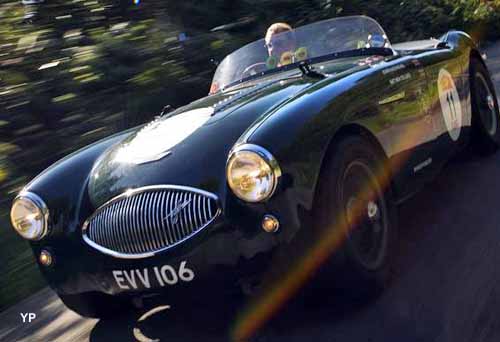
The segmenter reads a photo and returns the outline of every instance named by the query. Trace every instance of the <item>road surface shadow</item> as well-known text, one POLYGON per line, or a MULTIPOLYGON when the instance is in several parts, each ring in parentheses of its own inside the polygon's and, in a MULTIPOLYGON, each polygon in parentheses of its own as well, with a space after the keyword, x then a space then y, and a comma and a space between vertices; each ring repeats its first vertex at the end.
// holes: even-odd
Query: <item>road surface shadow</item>
MULTIPOLYGON (((246 303, 239 301, 234 301, 205 306, 195 306, 188 310, 177 310, 173 308, 168 308, 168 304, 157 303, 139 313, 130 312, 124 313, 110 320, 100 320, 95 326, 90 336, 90 342, 97 342, 114 340, 125 341, 181 341, 185 342, 198 341, 234 341, 234 334, 237 320, 243 316, 246 308, 246 303)), ((307 292, 307 296, 303 294, 294 299, 275 316, 271 321, 245 341, 267 341, 273 336, 284 334, 289 334, 293 336, 293 329, 307 330, 310 322, 324 321, 326 317, 333 322, 348 317, 352 313, 369 304, 365 302, 357 302, 333 295, 326 299, 323 294, 321 298, 307 292)))

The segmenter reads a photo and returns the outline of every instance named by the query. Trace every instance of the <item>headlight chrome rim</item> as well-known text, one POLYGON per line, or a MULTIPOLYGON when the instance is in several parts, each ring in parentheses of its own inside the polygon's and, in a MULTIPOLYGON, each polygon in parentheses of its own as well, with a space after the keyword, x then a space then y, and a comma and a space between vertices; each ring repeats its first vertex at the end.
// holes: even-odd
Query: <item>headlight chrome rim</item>
POLYGON ((269 167, 271 171, 273 180, 272 188, 268 195, 264 198, 256 200, 252 200, 248 198, 244 198, 240 197, 236 191, 228 184, 233 193, 240 199, 246 202, 253 203, 257 203, 264 202, 270 199, 274 194, 278 186, 279 180, 282 174, 282 172, 277 160, 268 150, 261 146, 255 144, 245 143, 243 144, 237 145, 231 149, 226 164, 226 178, 229 184, 230 183, 229 178, 229 166, 233 159, 237 156, 239 152, 249 152, 254 153, 260 157, 269 167))
POLYGON ((45 203, 40 196, 32 192, 27 191, 23 191, 15 197, 10 213, 11 224, 16 232, 22 237, 27 240, 34 241, 38 241, 42 239, 49 234, 49 211, 48 207, 45 203), (36 207, 39 209, 43 219, 42 223, 43 225, 41 232, 35 237, 30 238, 23 235, 16 227, 14 223, 13 213, 13 209, 16 202, 23 199, 30 201, 36 207))

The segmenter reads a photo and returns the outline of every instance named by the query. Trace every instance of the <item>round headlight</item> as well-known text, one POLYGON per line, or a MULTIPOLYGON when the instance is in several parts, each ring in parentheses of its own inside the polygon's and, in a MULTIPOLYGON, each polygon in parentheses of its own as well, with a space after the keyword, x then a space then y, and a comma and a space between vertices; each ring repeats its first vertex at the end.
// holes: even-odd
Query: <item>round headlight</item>
POLYGON ((30 240, 39 240, 47 234, 48 228, 48 210, 45 204, 41 198, 35 194, 26 192, 21 194, 15 199, 11 209, 11 222, 15 230, 24 238, 30 240))
POLYGON ((230 154, 227 165, 227 178, 229 186, 236 196, 241 199, 248 202, 261 202, 266 200, 271 197, 275 190, 281 173, 279 166, 273 156, 266 150, 260 146, 249 144, 245 144, 236 147, 230 154))

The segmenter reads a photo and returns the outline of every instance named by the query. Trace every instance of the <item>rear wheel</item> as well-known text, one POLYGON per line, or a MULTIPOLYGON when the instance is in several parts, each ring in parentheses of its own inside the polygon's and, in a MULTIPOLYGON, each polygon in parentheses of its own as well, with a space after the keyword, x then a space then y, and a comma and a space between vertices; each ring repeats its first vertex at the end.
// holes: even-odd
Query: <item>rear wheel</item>
POLYGON ((81 316, 93 318, 108 318, 117 316, 124 312, 132 309, 131 302, 119 297, 112 296, 97 292, 88 292, 74 295, 63 295, 59 294, 59 296, 62 301, 68 308, 81 316))
POLYGON ((349 136, 337 143, 322 173, 316 203, 315 220, 319 225, 318 229, 324 234, 335 236, 339 241, 336 245, 332 260, 335 266, 330 270, 336 276, 330 278, 354 295, 370 296, 378 293, 388 285, 391 272, 391 257, 396 235, 396 213, 390 186, 389 174, 385 168, 383 157, 371 145, 366 139, 356 136, 349 136))
POLYGON ((472 135, 473 143, 479 153, 485 155, 494 153, 500 145, 500 120, 498 104, 494 87, 488 72, 482 63, 477 58, 472 58, 470 66, 470 81, 472 113, 472 135))

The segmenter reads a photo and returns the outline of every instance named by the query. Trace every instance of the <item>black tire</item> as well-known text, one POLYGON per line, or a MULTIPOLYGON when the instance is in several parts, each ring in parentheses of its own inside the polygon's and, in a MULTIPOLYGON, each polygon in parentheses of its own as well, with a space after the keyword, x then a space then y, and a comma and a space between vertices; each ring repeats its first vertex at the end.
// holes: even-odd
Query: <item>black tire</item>
POLYGON ((488 72, 485 66, 476 58, 472 58, 470 64, 470 83, 471 95, 472 117, 472 143, 477 152, 482 155, 490 155, 497 151, 500 144, 500 122, 499 109, 495 89, 488 72))
POLYGON ((59 294, 59 296, 62 301, 68 308, 81 316, 92 318, 108 318, 117 316, 125 311, 129 311, 133 308, 131 302, 120 297, 116 297, 97 292, 87 292, 75 295, 65 295, 59 294))
POLYGON ((396 240, 397 214, 392 194, 389 173, 386 168, 385 159, 371 144, 367 139, 359 136, 348 136, 337 142, 331 151, 322 171, 315 203, 314 221, 318 225, 317 230, 328 236, 336 237, 338 241, 333 247, 333 255, 328 266, 330 277, 334 287, 346 290, 346 295, 352 295, 356 297, 372 297, 380 293, 390 282, 392 256, 396 240), (373 244, 372 250, 362 256, 361 248, 365 240, 373 244))

